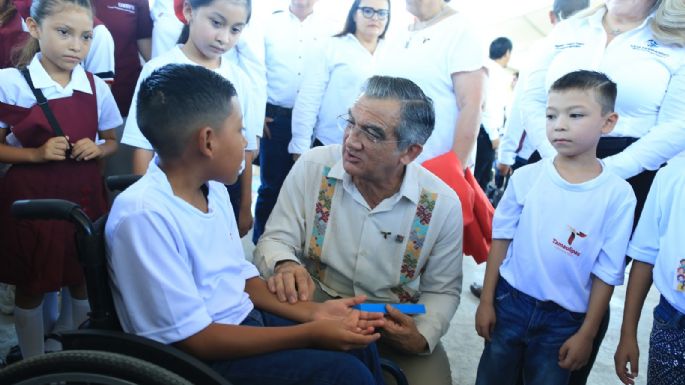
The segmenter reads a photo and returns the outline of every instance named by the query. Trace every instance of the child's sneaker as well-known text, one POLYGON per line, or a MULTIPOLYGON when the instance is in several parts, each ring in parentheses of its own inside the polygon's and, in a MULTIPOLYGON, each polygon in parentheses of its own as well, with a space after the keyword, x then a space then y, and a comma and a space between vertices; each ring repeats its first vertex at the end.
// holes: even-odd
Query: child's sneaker
POLYGON ((4 314, 9 315, 13 314, 14 309, 15 305, 14 303, 15 295, 15 286, 11 285, 0 283, 0 312, 4 314))

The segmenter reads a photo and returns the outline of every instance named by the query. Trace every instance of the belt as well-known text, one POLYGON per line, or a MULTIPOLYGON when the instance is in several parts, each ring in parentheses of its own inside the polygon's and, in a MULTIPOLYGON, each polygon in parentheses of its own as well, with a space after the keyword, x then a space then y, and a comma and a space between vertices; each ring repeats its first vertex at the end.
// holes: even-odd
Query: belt
POLYGON ((292 108, 287 108, 276 105, 267 102, 266 107, 266 116, 273 118, 278 117, 286 118, 290 119, 292 116, 292 108))

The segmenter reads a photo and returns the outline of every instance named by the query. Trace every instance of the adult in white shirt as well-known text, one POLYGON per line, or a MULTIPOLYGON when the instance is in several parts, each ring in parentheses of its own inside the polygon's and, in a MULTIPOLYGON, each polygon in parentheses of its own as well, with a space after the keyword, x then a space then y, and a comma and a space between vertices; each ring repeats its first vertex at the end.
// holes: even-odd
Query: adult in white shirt
POLYGON ((550 143, 544 139, 545 115, 545 94, 550 83, 569 72, 580 69, 602 71, 618 84, 616 111, 621 117, 614 131, 599 142, 598 156, 604 159, 607 168, 631 183, 638 199, 636 219, 640 212, 656 170, 664 163, 685 149, 685 121, 683 117, 685 105, 685 32, 681 0, 610 0, 587 16, 570 19, 559 24, 550 35, 545 52, 531 70, 523 95, 522 114, 528 136, 542 157, 550 157, 556 154, 550 143))
MULTIPOLYGON (((497 168, 500 175, 507 175, 517 168, 527 163, 528 159, 535 150, 525 132, 521 112, 521 103, 523 88, 527 81, 527 71, 521 71, 517 82, 514 88, 514 95, 508 111, 507 118, 504 128, 504 134, 502 138, 498 149, 497 162, 497 168)), ((589 0, 554 0, 553 7, 549 12, 549 17, 550 23, 554 26, 560 21, 570 17, 589 6, 589 0)), ((539 51, 537 44, 528 51, 535 53, 539 51)))
POLYGON ((344 29, 326 42, 323 50, 324 54, 313 57, 303 80, 293 108, 292 127, 292 137, 287 150, 296 158, 312 146, 342 143, 344 127, 339 127, 337 118, 345 113, 359 95, 364 82, 373 74, 376 60, 381 53, 384 45, 384 37, 389 25, 390 17, 390 0, 355 0, 349 10, 344 29))
POLYGON ((285 183, 266 229, 255 250, 255 263, 281 301, 324 300, 333 297, 349 297, 364 293, 373 302, 405 303, 418 302, 426 305, 426 314, 413 317, 389 309, 379 346, 382 355, 391 358, 404 370, 410 383, 430 385, 451 383, 449 362, 440 342, 459 303, 462 277, 462 221, 461 206, 456 194, 444 183, 413 160, 418 156, 434 125, 434 110, 430 101, 417 85, 406 79, 375 76, 370 79, 363 93, 350 109, 342 145, 322 146, 307 152, 296 162, 285 183))
POLYGON ((449 151, 454 151, 464 168, 474 164, 474 150, 479 127, 485 75, 484 65, 487 58, 486 45, 472 23, 462 14, 457 12, 447 4, 449 0, 406 0, 407 10, 416 17, 416 21, 403 36, 388 41, 388 51, 379 65, 379 73, 384 75, 404 77, 414 81, 434 101, 436 114, 436 126, 416 161, 421 162, 439 156, 449 151))
POLYGON ((506 69, 510 60, 513 47, 511 40, 505 37, 499 37, 491 42, 489 49, 489 60, 485 63, 488 75, 486 98, 483 110, 481 123, 477 140, 477 148, 474 172, 474 176, 482 189, 485 191, 488 184, 492 178, 492 169, 495 158, 495 152, 500 142, 500 136, 504 125, 507 89, 511 83, 511 75, 506 69))
POLYGON ((292 155, 287 151, 291 136, 292 111, 308 62, 311 55, 321 54, 320 46, 324 39, 334 33, 319 14, 313 9, 317 0, 291 0, 288 8, 274 11, 264 27, 264 41, 267 87, 267 103, 263 134, 259 144, 260 184, 255 210, 255 217, 252 242, 256 243, 263 232, 267 220, 275 204, 282 184, 294 161, 292 155))

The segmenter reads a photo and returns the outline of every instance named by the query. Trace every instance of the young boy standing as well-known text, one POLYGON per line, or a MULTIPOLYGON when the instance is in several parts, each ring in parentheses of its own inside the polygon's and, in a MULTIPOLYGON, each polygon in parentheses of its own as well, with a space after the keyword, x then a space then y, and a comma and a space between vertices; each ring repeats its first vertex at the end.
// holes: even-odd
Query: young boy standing
POLYGON ((113 298, 124 331, 176 346, 205 361, 234 384, 383 384, 375 342, 380 336, 373 328, 383 325, 382 314, 362 312, 350 308, 365 300, 363 296, 319 304, 311 302, 282 303, 270 292, 254 266, 245 260, 236 224, 224 185, 236 182, 247 142, 241 133, 242 117, 235 89, 226 79, 200 66, 172 64, 158 69, 141 83, 138 97, 137 118, 142 132, 157 154, 141 179, 118 196, 113 205, 105 230, 113 298), (349 354, 332 350, 349 350, 349 354))
POLYGON ((610 133, 619 118, 613 110, 616 96, 616 85, 603 74, 590 71, 576 71, 563 76, 550 87, 547 109, 547 136, 559 155, 521 168, 514 175, 496 211, 493 224, 493 242, 487 264, 481 301, 476 314, 476 330, 486 341, 478 369, 476 384, 515 384, 521 371, 526 384, 566 385, 571 372, 583 366, 590 355, 593 340, 613 292, 613 286, 623 284, 626 250, 632 227, 633 214, 636 200, 629 184, 619 177, 607 172, 595 154, 600 135, 610 133))

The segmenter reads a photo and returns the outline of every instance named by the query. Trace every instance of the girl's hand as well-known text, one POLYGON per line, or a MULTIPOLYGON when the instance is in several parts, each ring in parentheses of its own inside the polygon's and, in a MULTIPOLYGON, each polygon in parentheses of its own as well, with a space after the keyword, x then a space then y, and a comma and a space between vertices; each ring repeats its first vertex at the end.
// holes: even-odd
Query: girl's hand
POLYGON ((638 372, 639 350, 637 340, 633 338, 627 338, 621 337, 614 357, 616 373, 622 383, 628 385, 634 385, 638 372), (630 369, 627 368, 629 363, 630 369))
POLYGON ((40 162, 57 161, 61 161, 66 159, 66 152, 69 147, 68 137, 61 136, 59 137, 53 137, 44 143, 41 147, 37 148, 37 161, 40 162))
POLYGON ((87 138, 83 138, 75 143, 72 149, 71 158, 77 161, 86 161, 102 157, 104 153, 100 147, 94 143, 91 139, 87 138))

